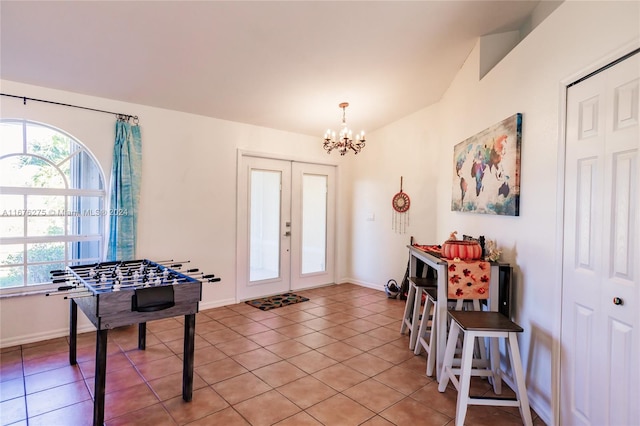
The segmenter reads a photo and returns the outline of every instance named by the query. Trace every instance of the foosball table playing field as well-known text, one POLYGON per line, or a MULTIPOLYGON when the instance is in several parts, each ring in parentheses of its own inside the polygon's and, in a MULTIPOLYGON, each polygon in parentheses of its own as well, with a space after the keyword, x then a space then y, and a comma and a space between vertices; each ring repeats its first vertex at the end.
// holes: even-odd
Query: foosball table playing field
POLYGON ((118 327, 138 324, 138 348, 144 351, 146 343, 146 322, 184 315, 184 343, 182 397, 187 402, 192 400, 194 358, 195 318, 202 295, 202 282, 216 282, 221 280, 212 274, 205 274, 196 269, 180 270, 186 262, 162 261, 155 262, 146 259, 140 260, 107 262, 96 264, 71 266, 63 270, 51 272, 54 283, 64 284, 47 296, 60 295, 70 300, 70 364, 76 364, 77 334, 77 312, 78 306, 96 328, 95 389, 93 419, 94 426, 101 426, 104 422, 104 399, 105 395, 108 330, 118 327))

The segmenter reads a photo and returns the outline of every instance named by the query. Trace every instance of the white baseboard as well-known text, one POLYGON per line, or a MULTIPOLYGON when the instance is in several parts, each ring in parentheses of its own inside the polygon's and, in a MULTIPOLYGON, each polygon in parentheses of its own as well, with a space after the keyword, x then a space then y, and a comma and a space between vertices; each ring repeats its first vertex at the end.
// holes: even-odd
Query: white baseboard
POLYGON ((201 311, 230 305, 235 304, 237 303, 235 299, 226 299, 222 300, 218 300, 210 302, 202 303, 202 301, 199 305, 199 311, 201 311))
POLYGON ((344 278, 337 284, 341 284, 348 283, 355 284, 363 287, 370 288, 376 290, 383 291, 384 293, 384 285, 382 284, 376 283, 372 283, 355 279, 351 278, 344 278))
MULTIPOLYGON (((6 348, 14 346, 39 342, 53 339, 61 337, 69 337, 69 328, 62 328, 59 329, 19 336, 6 339, 0 339, 0 348, 6 348)), ((95 331, 95 327, 91 325, 86 326, 78 326, 77 334, 95 331)))
MULTIPOLYGON (((546 425, 553 425, 551 409, 548 404, 544 404, 537 398, 529 392, 527 394, 529 401, 530 408, 533 409, 546 425)), ((501 369, 501 374, 503 382, 507 384, 511 389, 515 389, 515 384, 511 375, 507 375, 505 371, 501 369)))
MULTIPOLYGON (((49 340, 61 337, 69 337, 69 328, 67 327, 24 335, 7 338, 0 338, 0 348, 5 348, 49 340)), ((200 303, 199 307, 200 311, 233 304, 237 302, 233 299, 227 299, 204 303, 200 303)), ((94 326, 89 323, 84 325, 78 324, 78 333, 92 332, 96 330, 94 326)))

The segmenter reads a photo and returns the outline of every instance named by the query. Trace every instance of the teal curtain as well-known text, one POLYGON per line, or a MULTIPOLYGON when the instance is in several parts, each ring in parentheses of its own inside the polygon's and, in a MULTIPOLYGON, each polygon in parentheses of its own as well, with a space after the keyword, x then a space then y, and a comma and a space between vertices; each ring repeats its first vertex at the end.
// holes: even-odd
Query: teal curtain
POLYGON ((118 118, 115 129, 115 141, 110 190, 110 221, 107 260, 131 260, 135 259, 136 245, 138 209, 140 193, 142 157, 142 146, 140 129, 137 124, 132 125, 127 121, 118 118))

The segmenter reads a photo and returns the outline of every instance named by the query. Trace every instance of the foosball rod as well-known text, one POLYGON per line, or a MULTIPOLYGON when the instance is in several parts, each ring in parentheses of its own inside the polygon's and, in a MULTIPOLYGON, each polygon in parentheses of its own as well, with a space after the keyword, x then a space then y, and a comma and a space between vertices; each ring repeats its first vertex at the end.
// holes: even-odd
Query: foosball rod
POLYGON ((98 269, 102 271, 109 270, 113 271, 118 267, 124 267, 128 268, 144 266, 157 267, 162 267, 171 269, 176 268, 180 268, 185 263, 190 263, 190 260, 182 261, 175 261, 170 259, 155 262, 151 261, 138 260, 132 261, 110 262, 97 263, 91 264, 68 267, 64 270, 54 270, 49 272, 53 275, 64 275, 69 273, 69 270, 76 272, 94 269, 98 269))
MULTIPOLYGON (((135 288, 156 287, 156 286, 180 284, 190 282, 183 277, 172 280, 164 280, 160 284, 156 284, 152 281, 142 282, 137 283, 129 282, 119 285, 119 287, 115 288, 117 284, 113 282, 109 282, 98 285, 85 284, 81 286, 74 286, 74 288, 65 288, 70 286, 59 287, 58 291, 47 293, 44 295, 49 296, 57 296, 62 295, 66 298, 84 297, 93 296, 93 291, 100 291, 107 290, 116 291, 122 288, 128 289, 135 288)), ((201 276, 208 282, 218 282, 222 279, 212 274, 211 274, 201 276)))
MULTIPOLYGON (((191 282, 191 279, 204 279, 208 282, 217 282, 221 280, 213 274, 203 275, 200 277, 195 277, 187 276, 171 278, 165 278, 161 276, 158 276, 161 280, 160 284, 155 284, 155 279, 150 279, 141 282, 139 278, 136 282, 132 277, 119 282, 120 288, 141 287, 147 286, 151 287, 154 286, 180 284, 191 282)), ((116 278, 112 278, 104 282, 88 283, 86 284, 96 291, 112 288, 118 284, 116 278)))
POLYGON ((78 288, 67 290, 60 290, 52 292, 46 293, 44 294, 47 296, 59 296, 64 295, 86 293, 90 293, 90 291, 85 287, 78 287, 78 288))
MULTIPOLYGON (((205 274, 193 268, 188 275, 174 276, 171 273, 166 276, 159 274, 152 278, 146 277, 146 281, 139 281, 145 279, 145 275, 141 275, 136 278, 132 276, 128 276, 124 279, 119 281, 120 287, 130 287, 138 285, 145 286, 148 282, 151 285, 165 285, 174 284, 174 280, 176 280, 175 284, 180 284, 188 281, 189 278, 207 280, 207 282, 217 282, 221 280, 213 274, 205 274), (160 284, 154 284, 157 278, 161 279, 160 284), (135 279, 139 282, 134 282, 135 279)), ((101 278, 81 279, 85 285, 88 285, 97 290, 103 290, 117 285, 117 277, 109 277, 103 282, 98 280, 101 278), (90 281, 97 280, 94 282, 90 281)), ((74 275, 64 279, 57 279, 53 281, 54 283, 77 282, 78 280, 74 275)), ((71 286, 61 286, 58 290, 69 290, 71 286)))
MULTIPOLYGON (((207 279, 216 277, 214 274, 205 274, 197 269, 192 269, 179 274, 173 273, 169 273, 165 275, 164 273, 156 273, 151 277, 149 273, 141 274, 131 274, 121 275, 122 279, 120 279, 120 283, 143 279, 152 280, 159 278, 163 280, 194 278, 194 279, 201 278, 207 279)), ((108 278, 105 274, 105 280, 109 282, 118 280, 120 276, 113 276, 112 273, 108 278)), ((102 278, 102 277, 82 278, 86 281, 94 280, 97 285, 102 278)))
POLYGON ((145 269, 140 270, 137 268, 116 271, 115 269, 109 271, 101 270, 94 271, 91 275, 92 270, 71 274, 72 276, 76 276, 82 279, 94 279, 97 277, 105 276, 109 278, 115 278, 120 275, 121 276, 131 277, 137 273, 142 276, 148 275, 151 273, 158 275, 164 275, 166 270, 168 274, 173 274, 177 273, 182 274, 186 274, 198 272, 198 268, 191 269, 184 271, 178 271, 168 268, 151 267, 151 270, 145 269))
MULTIPOLYGON (((95 276, 111 276, 108 278, 116 278, 115 274, 115 270, 111 271, 95 271, 92 277, 88 275, 68 272, 65 274, 61 274, 56 271, 51 271, 56 273, 53 276, 53 283, 60 283, 76 279, 81 279, 85 280, 96 279, 95 276)), ((182 272, 174 271, 180 274, 191 276, 193 276, 192 274, 199 271, 196 267, 182 272)), ((120 270, 120 274, 124 276, 130 277, 138 271, 134 269, 133 274, 130 270, 123 273, 120 270)), ((171 270, 167 268, 156 270, 154 273, 160 276, 163 275, 165 270, 171 270)), ((142 276, 150 274, 148 272, 143 272, 142 276)), ((174 272, 169 272, 170 275, 174 272)))
MULTIPOLYGON (((72 266, 68 266, 66 269, 49 271, 52 274, 68 273, 69 269, 74 271, 81 270, 85 270, 99 268, 104 269, 102 268, 116 267, 126 265, 136 265, 136 266, 149 264, 150 261, 145 262, 145 260, 134 260, 130 261, 120 261, 100 262, 89 264, 78 265, 72 266)), ((155 262, 153 262, 159 264, 170 263, 175 263, 173 259, 168 259, 170 260, 166 260, 155 262)))

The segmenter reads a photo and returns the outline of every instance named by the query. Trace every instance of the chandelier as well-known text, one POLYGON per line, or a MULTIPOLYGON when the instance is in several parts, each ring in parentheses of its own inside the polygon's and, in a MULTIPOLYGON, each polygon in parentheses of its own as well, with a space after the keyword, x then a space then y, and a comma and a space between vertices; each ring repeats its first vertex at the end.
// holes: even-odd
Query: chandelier
POLYGON ((349 105, 347 102, 339 103, 339 107, 343 109, 343 114, 341 128, 337 140, 336 137, 336 133, 331 131, 330 129, 325 133, 323 147, 330 154, 332 150, 337 149, 340 155, 344 156, 348 150, 353 150, 356 155, 365 147, 365 133, 363 131, 355 136, 355 143, 352 137, 352 131, 347 128, 345 116, 346 109, 349 105))

